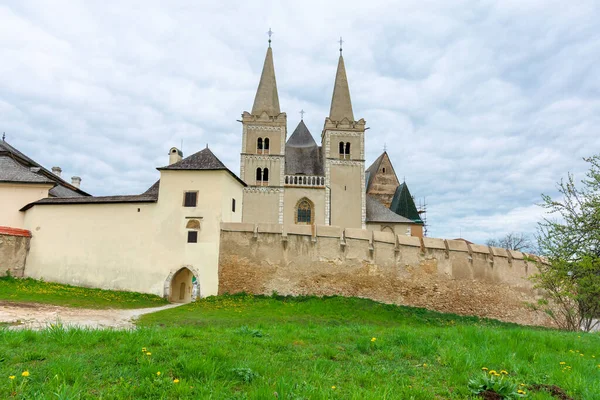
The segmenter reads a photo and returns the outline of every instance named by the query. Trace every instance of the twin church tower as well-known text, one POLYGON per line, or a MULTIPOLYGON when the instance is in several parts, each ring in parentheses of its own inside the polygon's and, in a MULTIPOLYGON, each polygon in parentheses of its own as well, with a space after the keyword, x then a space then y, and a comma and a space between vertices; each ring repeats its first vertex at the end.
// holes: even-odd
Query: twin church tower
POLYGON ((329 115, 325 120, 321 136, 321 146, 317 144, 302 119, 288 139, 287 134, 287 117, 285 112, 281 112, 276 81, 272 49, 269 44, 252 110, 242 114, 243 134, 240 168, 240 176, 249 185, 244 189, 243 222, 258 223, 273 223, 286 225, 303 224, 331 225, 347 228, 366 228, 365 153, 365 121, 354 117, 343 57, 340 53, 329 115))

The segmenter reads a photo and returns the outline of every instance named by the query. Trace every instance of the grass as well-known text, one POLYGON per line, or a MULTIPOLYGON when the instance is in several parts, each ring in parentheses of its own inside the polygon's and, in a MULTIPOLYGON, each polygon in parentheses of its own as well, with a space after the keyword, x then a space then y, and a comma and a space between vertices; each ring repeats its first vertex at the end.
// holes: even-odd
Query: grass
POLYGON ((21 302, 30 302, 82 308, 93 308, 97 309, 116 308, 126 309, 155 307, 168 304, 166 300, 158 296, 133 292, 96 289, 86 288, 43 281, 29 278, 25 279, 18 279, 8 276, 0 277, 0 301, 21 302))
POLYGON ((94 398, 117 399, 141 398, 156 399, 194 398, 207 399, 474 399, 468 388, 468 381, 485 373, 482 368, 508 371, 506 379, 523 386, 529 399, 553 399, 549 393, 527 389, 538 384, 559 386, 575 399, 600 399, 600 335, 569 333, 502 323, 497 321, 437 313, 419 309, 386 305, 363 299, 334 297, 328 298, 290 298, 238 295, 213 297, 173 309, 143 316, 138 330, 121 332, 68 329, 58 326, 41 331, 0 331, 0 398, 94 398), (30 376, 20 376, 27 370, 30 376))

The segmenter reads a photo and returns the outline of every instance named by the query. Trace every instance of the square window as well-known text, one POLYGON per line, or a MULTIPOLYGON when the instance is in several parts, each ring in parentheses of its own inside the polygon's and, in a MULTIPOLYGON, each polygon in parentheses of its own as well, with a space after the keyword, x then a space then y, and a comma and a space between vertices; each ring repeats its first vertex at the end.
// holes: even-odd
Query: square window
POLYGON ((185 192, 184 197, 184 206, 187 207, 196 207, 197 205, 197 196, 198 192, 185 192))
POLYGON ((196 231, 188 231, 188 235, 187 242, 190 243, 197 243, 198 236, 198 232, 196 231))

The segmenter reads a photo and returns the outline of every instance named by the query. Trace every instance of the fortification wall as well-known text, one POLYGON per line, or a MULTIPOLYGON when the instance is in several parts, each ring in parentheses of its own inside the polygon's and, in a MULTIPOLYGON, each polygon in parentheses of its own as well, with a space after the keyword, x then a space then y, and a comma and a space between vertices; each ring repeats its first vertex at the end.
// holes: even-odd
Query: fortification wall
POLYGON ((22 229, 12 228, 0 226, 0 276, 4 276, 8 273, 15 277, 23 277, 26 259, 28 252, 30 243, 31 235, 30 231, 22 229))
POLYGON ((275 291, 283 295, 336 295, 364 297, 383 302, 422 307, 440 311, 494 318, 523 324, 552 325, 550 320, 529 310, 525 304, 536 300, 538 295, 527 278, 536 271, 535 263, 529 262, 524 254, 499 248, 468 244, 462 241, 412 237, 383 232, 327 226, 289 226, 285 232, 280 224, 242 224, 222 223, 219 265, 219 293, 247 292, 257 294, 270 294, 275 291))

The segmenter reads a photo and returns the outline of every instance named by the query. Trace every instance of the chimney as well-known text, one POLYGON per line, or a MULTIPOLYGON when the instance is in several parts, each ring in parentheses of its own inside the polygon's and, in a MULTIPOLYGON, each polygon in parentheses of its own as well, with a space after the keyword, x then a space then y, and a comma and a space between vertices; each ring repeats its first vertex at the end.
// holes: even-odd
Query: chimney
POLYGON ((71 179, 72 180, 71 184, 76 187, 78 188, 80 187, 81 179, 81 178, 77 176, 73 176, 71 179))
POLYGON ((53 168, 52 166, 52 171, 56 176, 61 177, 61 175, 62 169, 60 167, 56 166, 54 166, 53 168))
POLYGON ((172 147, 169 151, 169 165, 171 165, 178 162, 182 160, 183 155, 182 151, 176 148, 177 147, 172 147))

